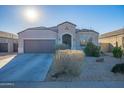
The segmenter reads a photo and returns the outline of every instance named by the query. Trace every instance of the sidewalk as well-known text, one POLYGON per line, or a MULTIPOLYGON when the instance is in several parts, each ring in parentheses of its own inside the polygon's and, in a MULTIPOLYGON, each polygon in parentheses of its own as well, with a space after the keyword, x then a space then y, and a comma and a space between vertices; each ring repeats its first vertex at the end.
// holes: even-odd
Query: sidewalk
POLYGON ((4 83, 4 84, 8 84, 9 85, 3 86, 3 82, 2 84, 1 82, 0 84, 0 87, 10 87, 23 88, 124 88, 124 81, 81 81, 79 82, 22 82, 8 83, 4 83))

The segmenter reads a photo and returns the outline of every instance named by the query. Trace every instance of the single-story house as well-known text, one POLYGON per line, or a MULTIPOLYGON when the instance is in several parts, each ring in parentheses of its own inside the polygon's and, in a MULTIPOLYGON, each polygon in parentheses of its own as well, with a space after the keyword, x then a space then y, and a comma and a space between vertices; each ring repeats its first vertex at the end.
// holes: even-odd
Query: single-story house
POLYGON ((19 38, 19 42, 18 52, 21 53, 50 53, 54 52, 55 46, 58 44, 67 44, 70 48, 71 49, 81 49, 86 46, 86 42, 91 41, 96 45, 98 45, 98 39, 99 33, 93 30, 87 29, 77 29, 75 24, 74 24, 70 22, 66 21, 53 27, 37 27, 29 28, 25 30, 18 33, 19 38))
POLYGON ((100 35, 99 40, 101 48, 102 51, 105 52, 111 52, 113 48, 113 47, 118 46, 120 46, 123 50, 124 48, 124 28, 114 31, 110 32, 100 35))
POLYGON ((12 52, 17 52, 18 50, 18 39, 17 35, 11 33, 0 31, 0 53, 7 52, 11 53, 12 52))

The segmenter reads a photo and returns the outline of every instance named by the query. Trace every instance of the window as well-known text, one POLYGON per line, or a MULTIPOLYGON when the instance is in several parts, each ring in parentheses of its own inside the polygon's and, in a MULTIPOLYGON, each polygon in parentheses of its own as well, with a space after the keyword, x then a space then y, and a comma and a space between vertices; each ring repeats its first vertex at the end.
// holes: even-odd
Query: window
POLYGON ((80 46, 86 46, 87 43, 86 40, 81 40, 80 42, 80 46))
POLYGON ((91 42, 93 41, 93 38, 91 36, 88 41, 91 42))

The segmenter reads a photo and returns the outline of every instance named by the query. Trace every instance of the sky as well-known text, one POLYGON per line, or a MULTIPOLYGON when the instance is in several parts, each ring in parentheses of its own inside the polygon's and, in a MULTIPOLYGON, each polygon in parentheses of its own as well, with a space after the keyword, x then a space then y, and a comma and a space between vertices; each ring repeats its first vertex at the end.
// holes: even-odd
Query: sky
POLYGON ((101 5, 97 6, 93 5, 92 6, 76 5, 55 5, 47 6, 49 5, 43 6, 33 6, 11 5, 1 5, 0 8, 0 31, 10 32, 13 33, 17 33, 26 29, 26 28, 43 26, 48 27, 56 26, 57 25, 63 22, 68 21, 73 23, 77 25, 76 29, 77 28, 82 29, 86 28, 87 29, 92 29, 100 33, 101 34, 119 29, 124 28, 124 6, 117 5, 113 6, 112 5, 110 6, 101 5), (27 13, 24 11, 28 8, 33 8, 37 11, 40 16, 38 16, 38 19, 33 22, 30 21, 28 17, 23 16, 27 13))

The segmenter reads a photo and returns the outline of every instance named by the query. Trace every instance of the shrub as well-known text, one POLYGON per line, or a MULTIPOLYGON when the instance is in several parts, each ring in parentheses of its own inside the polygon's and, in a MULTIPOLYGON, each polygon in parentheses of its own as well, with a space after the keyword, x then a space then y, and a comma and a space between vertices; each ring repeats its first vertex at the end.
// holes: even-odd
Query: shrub
POLYGON ((68 74, 77 75, 79 75, 81 70, 84 57, 84 55, 83 51, 75 50, 57 50, 59 51, 55 54, 54 61, 55 73, 59 73, 64 72, 68 74))
POLYGON ((114 57, 119 58, 121 58, 123 54, 123 49, 122 51, 121 47, 114 47, 112 52, 114 57))
POLYGON ((60 44, 56 45, 55 51, 56 50, 62 50, 69 49, 69 47, 65 44, 60 44))
POLYGON ((85 54, 88 56, 99 57, 100 55, 100 47, 99 47, 95 45, 91 42, 88 42, 84 50, 85 54))
POLYGON ((120 63, 122 64, 117 64, 112 68, 111 72, 116 73, 124 73, 124 63, 120 63))

